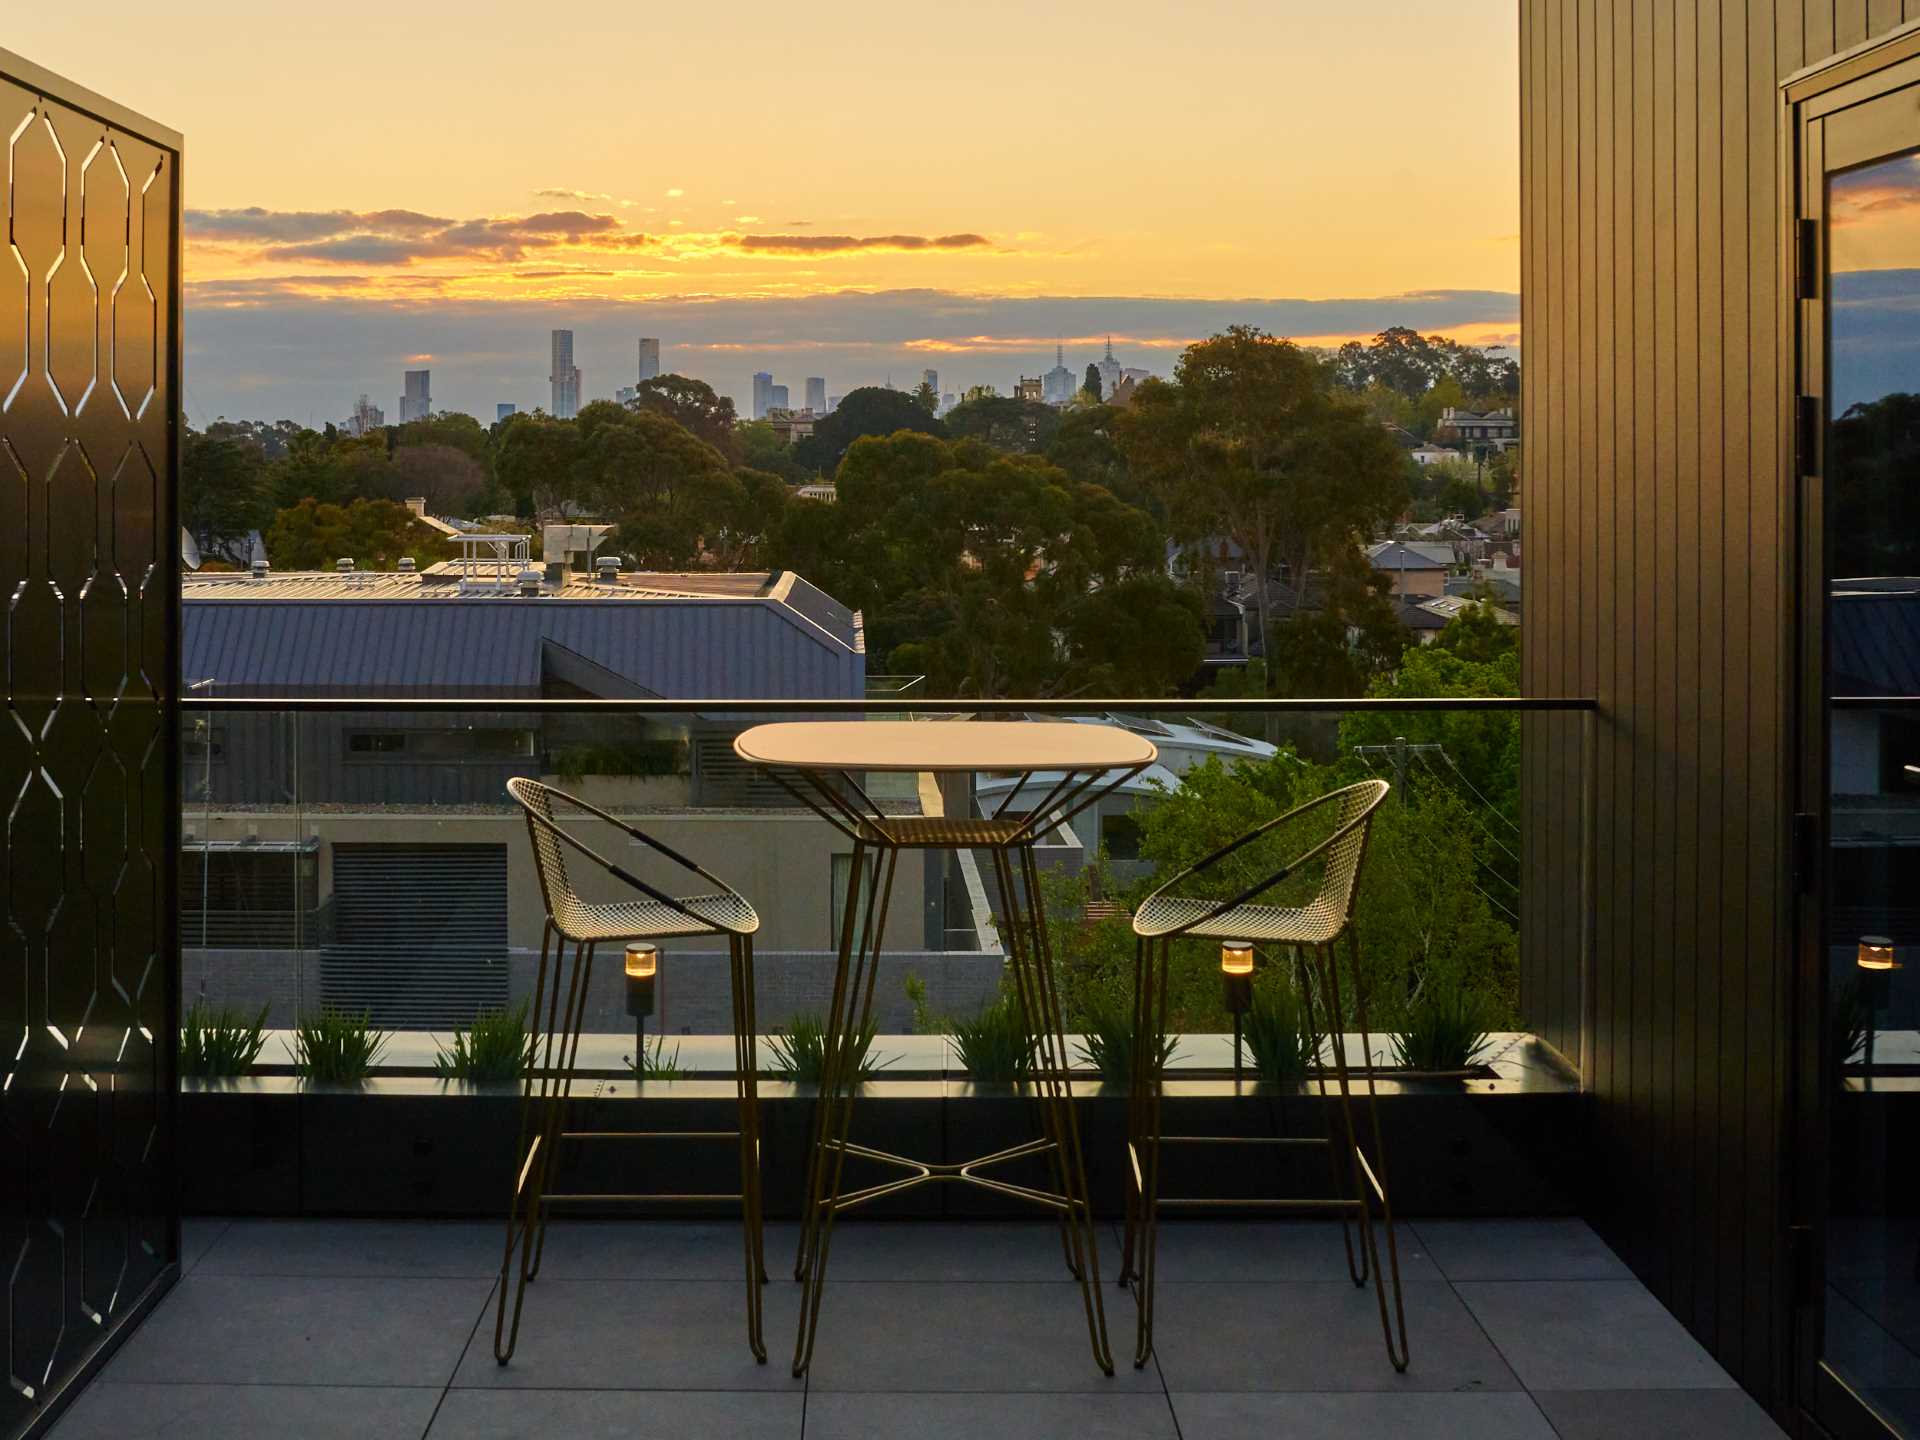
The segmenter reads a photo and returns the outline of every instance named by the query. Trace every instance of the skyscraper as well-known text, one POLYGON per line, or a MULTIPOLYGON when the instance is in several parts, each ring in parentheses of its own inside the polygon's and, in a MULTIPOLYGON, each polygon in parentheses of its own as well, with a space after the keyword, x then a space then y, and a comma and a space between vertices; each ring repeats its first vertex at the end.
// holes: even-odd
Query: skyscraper
POLYGON ((500 422, 517 413, 517 405, 513 403, 503 403, 496 403, 496 423, 500 422))
POLYGON ((817 415, 825 414, 827 406, 826 380, 822 377, 808 377, 805 381, 805 408, 817 415))
POLYGON ((362 393, 343 427, 350 435, 361 436, 384 426, 384 412, 378 407, 371 404, 368 396, 362 393))
POLYGON ((412 420, 427 418, 431 414, 430 371, 426 369, 405 371, 403 380, 404 391, 399 401, 399 423, 404 424, 412 420))
POLYGON ((768 372, 754 372, 752 379, 752 396, 751 419, 763 419, 772 404, 773 376, 768 372))
POLYGON ((1064 364, 1064 347, 1056 344, 1056 365, 1044 375, 1045 388, 1044 399, 1047 404, 1064 405, 1072 399, 1076 386, 1073 374, 1064 364))
POLYGON ((556 329, 551 332, 551 366, 550 381, 552 396, 551 414, 557 418, 573 418, 578 412, 581 389, 581 373, 574 363, 574 332, 569 329, 556 329))
POLYGON ((1105 355, 1098 365, 1098 370, 1102 385, 1103 396, 1110 397, 1123 377, 1123 369, 1114 356, 1110 334, 1107 339, 1105 355))
POLYGON ((638 342, 638 379, 643 382, 658 377, 661 372, 660 365, 660 342, 658 338, 641 337, 638 342))
POLYGON ((789 387, 783 384, 774 384, 770 386, 769 397, 769 408, 785 411, 790 410, 789 387))
POLYGON ((936 396, 940 390, 937 370, 929 368, 922 371, 922 381, 936 396))

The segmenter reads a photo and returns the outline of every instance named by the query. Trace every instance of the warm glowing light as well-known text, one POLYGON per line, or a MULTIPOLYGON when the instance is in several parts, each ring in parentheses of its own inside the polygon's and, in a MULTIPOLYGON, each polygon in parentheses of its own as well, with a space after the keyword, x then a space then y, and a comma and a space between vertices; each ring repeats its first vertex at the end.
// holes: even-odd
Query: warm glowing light
POLYGON ((1861 936, 1858 944, 1857 965, 1861 970, 1888 971, 1896 968, 1893 943, 1890 938, 1878 936, 1861 936))
POLYGON ((627 945, 625 953, 625 972, 628 977, 638 979, 651 979, 657 974, 658 948, 651 943, 637 942, 627 945))
POLYGON ((1254 948, 1250 942, 1227 942, 1222 945, 1221 966, 1223 974, 1234 976, 1248 976, 1254 972, 1254 948))

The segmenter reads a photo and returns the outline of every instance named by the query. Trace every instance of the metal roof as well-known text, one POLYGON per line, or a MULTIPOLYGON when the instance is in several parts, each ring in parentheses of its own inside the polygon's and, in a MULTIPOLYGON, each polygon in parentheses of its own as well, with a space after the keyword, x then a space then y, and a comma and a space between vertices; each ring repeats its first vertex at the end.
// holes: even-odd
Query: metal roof
POLYGON ((1920 695, 1920 577, 1878 577, 1833 580, 1829 608, 1830 668, 1833 684, 1841 693, 1889 695, 1920 695))
POLYGON ((856 698, 864 693, 865 655, 862 618, 793 574, 628 575, 615 586, 573 576, 535 596, 504 588, 461 590, 453 576, 322 572, 253 578, 241 575, 189 576, 182 580, 183 674, 188 681, 212 680, 218 695, 540 696, 555 646, 649 693, 665 697, 856 698))

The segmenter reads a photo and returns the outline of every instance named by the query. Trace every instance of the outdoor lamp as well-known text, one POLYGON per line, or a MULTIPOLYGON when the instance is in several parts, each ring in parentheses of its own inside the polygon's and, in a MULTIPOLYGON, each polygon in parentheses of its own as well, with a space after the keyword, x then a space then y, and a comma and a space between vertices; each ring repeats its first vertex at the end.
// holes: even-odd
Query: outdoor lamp
POLYGON ((1856 966, 1862 974, 1862 989, 1866 1013, 1864 1063, 1865 1084, 1870 1088, 1872 1083, 1874 1047, 1877 1012, 1887 1002, 1891 971, 1898 968, 1892 940, 1888 937, 1868 935, 1859 938, 1856 954, 1856 966))
POLYGON ((1890 971, 1897 968, 1892 939, 1880 936, 1861 936, 1858 943, 1856 962, 1859 969, 1867 971, 1890 971))
POLYGON ((659 955, 657 947, 649 942, 631 942, 626 947, 624 964, 627 1013, 634 1018, 636 1047, 634 1061, 636 1084, 644 1078, 646 1060, 644 1034, 645 1018, 654 1012, 656 981, 659 955))
POLYGON ((1234 1077, 1237 1086, 1241 1078, 1242 1064, 1243 1017, 1251 1005, 1254 968, 1254 948, 1251 942, 1229 941, 1222 944, 1221 960, 1225 1005, 1234 1020, 1234 1077))

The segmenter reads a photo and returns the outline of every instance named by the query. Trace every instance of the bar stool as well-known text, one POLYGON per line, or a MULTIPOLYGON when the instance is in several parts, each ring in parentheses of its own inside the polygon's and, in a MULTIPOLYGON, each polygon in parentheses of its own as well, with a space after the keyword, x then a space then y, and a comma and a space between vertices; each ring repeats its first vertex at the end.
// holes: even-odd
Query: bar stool
MULTIPOLYGON (((498 1294, 494 1350, 497 1363, 507 1364, 516 1347, 525 1289, 540 1271, 550 1204, 571 1201, 739 1201, 743 1216, 749 1345, 757 1361, 764 1363, 762 1288, 765 1282, 752 937, 760 926, 756 911, 742 896, 699 865, 641 830, 573 796, 525 778, 508 780, 508 792, 524 811, 547 915, 530 1019, 532 1034, 524 1075, 522 1120, 498 1294), (728 936, 739 1127, 734 1131, 571 1131, 565 1125, 595 951, 603 945, 711 935, 728 936), (557 1194, 548 1191, 561 1141, 732 1139, 738 1143, 741 1189, 737 1195, 557 1194), (596 852, 556 821, 556 805, 597 818, 714 886, 714 892, 680 899, 667 895, 596 852), (572 888, 565 852, 570 848, 646 898, 608 903, 586 902, 572 888), (520 1257, 509 1329, 507 1295, 517 1245, 520 1257), (567 945, 573 946, 564 1011, 559 1008, 567 945), (545 1006, 544 1053, 536 1063, 545 1006)), ((636 1076, 645 1058, 635 1054, 636 1076)))
MULTIPOLYGON (((1408 1365, 1406 1325, 1374 1078, 1361 953, 1351 918, 1374 813, 1390 789, 1386 781, 1369 780, 1331 792, 1251 830, 1172 877, 1138 907, 1133 926, 1136 935, 1134 1072, 1130 1098, 1126 1226, 1120 1280, 1135 1282, 1139 1309, 1135 1365, 1143 1366, 1152 1351, 1158 1215, 1162 1206, 1335 1211, 1340 1214, 1350 1277, 1360 1287, 1373 1276, 1389 1360, 1398 1373, 1408 1365), (1336 1085, 1340 1134, 1329 1115, 1327 1136, 1276 1138, 1265 1143, 1327 1147, 1335 1199, 1226 1200, 1160 1196, 1160 1151, 1164 1142, 1249 1144, 1246 1137, 1168 1136, 1161 1134, 1162 1043, 1166 1028, 1170 946, 1177 937, 1259 943, 1292 951, 1313 1054, 1318 1053, 1320 1036, 1306 979, 1309 964, 1317 969, 1336 1085), (1184 883, 1265 834, 1292 823, 1331 829, 1297 856, 1227 899, 1191 898, 1175 893, 1184 883), (1354 1120, 1348 1063, 1341 1031, 1342 1002, 1334 946, 1345 939, 1355 991, 1354 1008, 1362 1048, 1374 1154, 1371 1162, 1361 1146, 1354 1120), (1252 903, 1258 897, 1316 865, 1321 868, 1314 894, 1297 907, 1252 903), (1367 1192, 1381 1207, 1392 1292, 1391 1320, 1367 1192), (1350 1218, 1357 1216, 1363 1244, 1356 1260, 1350 1218)), ((1319 1095, 1327 1099, 1325 1066, 1315 1066, 1319 1095)))

